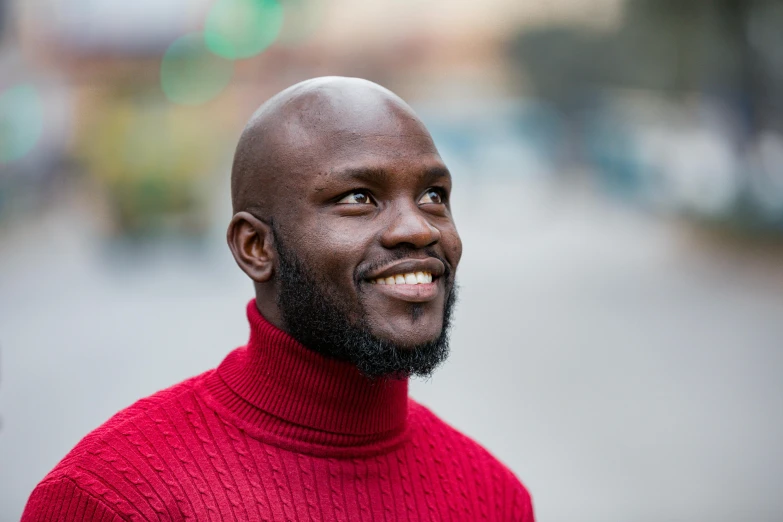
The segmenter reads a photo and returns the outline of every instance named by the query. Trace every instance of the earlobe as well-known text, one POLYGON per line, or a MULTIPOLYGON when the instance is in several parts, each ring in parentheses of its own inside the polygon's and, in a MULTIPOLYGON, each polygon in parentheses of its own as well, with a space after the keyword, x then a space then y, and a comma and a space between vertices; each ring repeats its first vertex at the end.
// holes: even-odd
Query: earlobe
POLYGON ((274 252, 271 227, 248 212, 242 211, 234 215, 227 230, 227 242, 238 265, 252 280, 258 283, 268 282, 272 278, 274 270, 274 252))

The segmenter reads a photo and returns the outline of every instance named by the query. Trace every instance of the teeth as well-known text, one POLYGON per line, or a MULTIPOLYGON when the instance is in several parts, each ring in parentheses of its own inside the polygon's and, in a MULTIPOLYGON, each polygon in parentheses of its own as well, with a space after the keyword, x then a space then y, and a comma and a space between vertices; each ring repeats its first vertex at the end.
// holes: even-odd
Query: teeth
POLYGON ((384 278, 380 278, 370 281, 373 284, 388 285, 403 284, 414 285, 431 283, 433 279, 432 274, 428 272, 420 271, 410 273, 398 274, 384 278))

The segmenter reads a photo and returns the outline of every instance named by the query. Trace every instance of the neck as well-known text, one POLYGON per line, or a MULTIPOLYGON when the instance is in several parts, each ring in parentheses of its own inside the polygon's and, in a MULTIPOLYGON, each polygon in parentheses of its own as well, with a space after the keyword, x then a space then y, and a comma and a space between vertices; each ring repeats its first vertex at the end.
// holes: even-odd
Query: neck
POLYGON ((270 282, 264 283, 255 283, 255 306, 257 310, 261 315, 264 320, 280 330, 284 330, 282 317, 278 308, 277 303, 276 291, 274 287, 275 283, 270 282))
POLYGON ((395 438, 405 430, 408 402, 408 381, 395 379, 369 380, 351 364, 326 358, 306 348, 285 332, 268 322, 251 300, 246 310, 250 324, 250 337, 248 345, 229 354, 214 374, 210 386, 213 397, 233 412, 248 428, 287 439, 330 446, 353 446, 395 438))

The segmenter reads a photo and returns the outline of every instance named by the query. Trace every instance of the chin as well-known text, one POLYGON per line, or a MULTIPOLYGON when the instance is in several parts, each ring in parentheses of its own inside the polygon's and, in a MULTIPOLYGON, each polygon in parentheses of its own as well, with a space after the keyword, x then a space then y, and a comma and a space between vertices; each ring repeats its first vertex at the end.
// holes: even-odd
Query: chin
POLYGON ((436 341, 440 336, 443 328, 439 325, 430 327, 422 327, 421 325, 408 323, 395 329, 393 332, 386 331, 380 332, 372 332, 376 337, 386 340, 403 349, 413 349, 423 344, 436 341))

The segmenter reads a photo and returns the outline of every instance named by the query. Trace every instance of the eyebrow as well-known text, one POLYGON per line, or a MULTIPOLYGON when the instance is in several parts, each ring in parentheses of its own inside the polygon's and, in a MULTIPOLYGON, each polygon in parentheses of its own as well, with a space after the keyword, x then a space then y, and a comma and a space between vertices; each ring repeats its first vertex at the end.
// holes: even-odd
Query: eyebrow
MULTIPOLYGON (((357 168, 349 168, 332 172, 337 177, 378 185, 383 184, 389 180, 394 174, 386 169, 380 168, 369 168, 359 167, 357 168)), ((423 178, 429 182, 433 181, 440 178, 451 176, 450 172, 445 166, 431 166, 425 168, 423 172, 423 178)))

